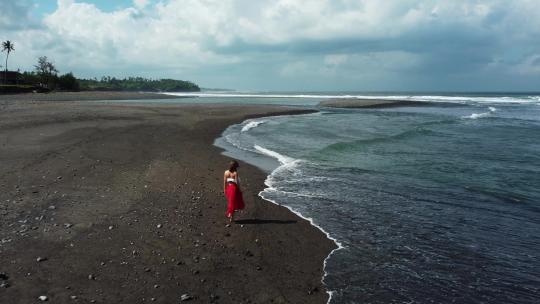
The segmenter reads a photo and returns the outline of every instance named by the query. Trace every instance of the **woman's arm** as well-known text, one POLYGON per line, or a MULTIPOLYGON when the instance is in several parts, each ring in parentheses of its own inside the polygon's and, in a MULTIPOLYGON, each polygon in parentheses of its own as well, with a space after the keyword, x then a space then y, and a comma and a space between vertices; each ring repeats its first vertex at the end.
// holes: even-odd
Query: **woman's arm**
POLYGON ((224 174, 223 185, 223 193, 226 193, 226 185, 227 181, 226 183, 227 176, 227 172, 226 170, 224 174))
POLYGON ((236 183, 239 191, 241 191, 240 183, 240 179, 239 174, 240 173, 236 172, 236 183))

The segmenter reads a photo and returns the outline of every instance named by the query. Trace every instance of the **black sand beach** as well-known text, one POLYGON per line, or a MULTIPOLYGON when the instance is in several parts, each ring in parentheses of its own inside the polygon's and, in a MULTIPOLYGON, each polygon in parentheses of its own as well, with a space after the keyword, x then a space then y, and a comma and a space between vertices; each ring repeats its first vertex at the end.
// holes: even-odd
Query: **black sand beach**
POLYGON ((132 92, 116 91, 84 91, 82 92, 62 92, 40 93, 30 93, 6 95, 0 95, 0 102, 17 101, 29 102, 36 101, 90 101, 113 100, 136 100, 159 99, 176 99, 181 97, 155 93, 132 92))
POLYGON ((328 297, 322 284, 323 261, 335 245, 321 232, 286 209, 262 200, 257 195, 262 188, 266 175, 257 168, 241 163, 244 192, 247 207, 232 227, 226 228, 225 199, 222 193, 222 175, 228 161, 212 143, 228 125, 239 122, 247 117, 301 112, 290 108, 263 106, 180 105, 93 103, 66 101, 99 99, 95 93, 40 95, 36 98, 0 96, 0 267, 1 278, 0 303, 33 303, 45 295, 50 303, 179 303, 183 297, 195 303, 326 303, 328 297))

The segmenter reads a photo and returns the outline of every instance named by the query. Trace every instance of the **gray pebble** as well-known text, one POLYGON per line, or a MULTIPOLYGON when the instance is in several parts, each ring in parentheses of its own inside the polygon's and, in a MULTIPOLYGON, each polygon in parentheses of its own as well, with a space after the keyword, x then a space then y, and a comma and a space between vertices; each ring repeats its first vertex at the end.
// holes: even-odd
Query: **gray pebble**
POLYGON ((193 297, 187 294, 182 294, 180 300, 183 301, 188 301, 193 299, 193 297))

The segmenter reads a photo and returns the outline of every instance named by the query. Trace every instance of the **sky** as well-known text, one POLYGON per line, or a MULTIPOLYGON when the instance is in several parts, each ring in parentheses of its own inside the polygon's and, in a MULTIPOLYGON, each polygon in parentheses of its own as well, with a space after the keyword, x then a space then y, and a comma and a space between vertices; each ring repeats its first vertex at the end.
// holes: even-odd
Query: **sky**
MULTIPOLYGON (((0 0, 0 41, 13 41, 16 50, 10 54, 8 65, 9 70, 32 70, 39 56, 47 56, 61 73, 73 72, 77 77, 92 78, 106 75, 116 77, 140 76, 152 78, 172 78, 192 81, 206 88, 223 88, 252 91, 540 91, 540 0, 294 0, 118 0, 0 0)), ((0 61, 5 66, 5 51, 0 61)))

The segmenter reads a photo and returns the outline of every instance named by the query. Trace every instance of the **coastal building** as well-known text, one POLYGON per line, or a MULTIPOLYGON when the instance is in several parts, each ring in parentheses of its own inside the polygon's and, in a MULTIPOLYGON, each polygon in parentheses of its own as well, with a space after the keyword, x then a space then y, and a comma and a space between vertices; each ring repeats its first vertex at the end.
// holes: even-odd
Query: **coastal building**
POLYGON ((17 71, 0 71, 0 84, 9 85, 16 85, 18 84, 20 79, 21 79, 21 74, 17 71))

